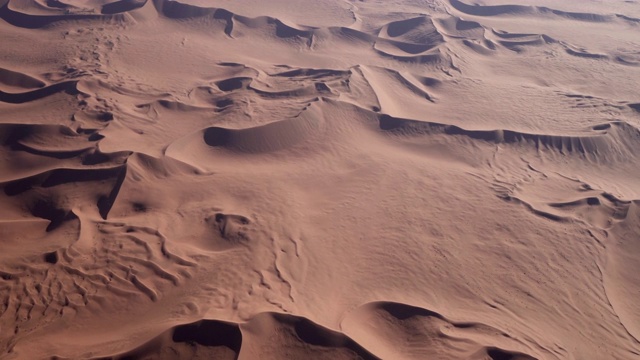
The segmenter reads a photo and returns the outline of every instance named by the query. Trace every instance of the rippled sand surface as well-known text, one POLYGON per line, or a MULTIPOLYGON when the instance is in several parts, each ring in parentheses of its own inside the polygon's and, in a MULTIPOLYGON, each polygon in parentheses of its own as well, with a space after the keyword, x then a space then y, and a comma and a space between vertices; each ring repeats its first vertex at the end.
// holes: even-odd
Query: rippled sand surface
POLYGON ((465 0, 177 0, 0 0, 0 358, 7 359, 486 359, 640 359, 640 5, 637 1, 465 0))

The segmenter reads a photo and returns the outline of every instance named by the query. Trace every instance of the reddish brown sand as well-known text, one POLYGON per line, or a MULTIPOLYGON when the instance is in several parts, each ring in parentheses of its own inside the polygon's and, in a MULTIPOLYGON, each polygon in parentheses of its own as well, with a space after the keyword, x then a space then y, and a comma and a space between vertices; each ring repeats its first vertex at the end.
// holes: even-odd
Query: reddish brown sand
POLYGON ((268 0, 0 0, 0 359, 90 358, 179 359, 640 359, 640 3, 635 0, 268 0))

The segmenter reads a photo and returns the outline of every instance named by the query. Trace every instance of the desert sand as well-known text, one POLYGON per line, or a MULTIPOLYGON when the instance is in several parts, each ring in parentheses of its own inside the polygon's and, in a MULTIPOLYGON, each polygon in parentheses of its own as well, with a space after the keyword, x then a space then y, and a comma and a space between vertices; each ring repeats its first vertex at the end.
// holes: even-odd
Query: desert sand
POLYGON ((0 358, 5 359, 518 359, 640 359, 640 1, 465 0, 0 0, 0 358))

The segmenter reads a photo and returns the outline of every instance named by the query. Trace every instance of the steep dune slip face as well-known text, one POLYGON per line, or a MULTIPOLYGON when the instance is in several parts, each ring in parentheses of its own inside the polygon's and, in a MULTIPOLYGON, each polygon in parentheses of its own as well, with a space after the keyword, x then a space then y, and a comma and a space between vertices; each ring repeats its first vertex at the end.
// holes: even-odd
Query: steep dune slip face
POLYGON ((270 0, 0 0, 0 321, 0 359, 518 359, 640 359, 640 276, 640 84, 640 4, 634 1, 462 0, 270 0))

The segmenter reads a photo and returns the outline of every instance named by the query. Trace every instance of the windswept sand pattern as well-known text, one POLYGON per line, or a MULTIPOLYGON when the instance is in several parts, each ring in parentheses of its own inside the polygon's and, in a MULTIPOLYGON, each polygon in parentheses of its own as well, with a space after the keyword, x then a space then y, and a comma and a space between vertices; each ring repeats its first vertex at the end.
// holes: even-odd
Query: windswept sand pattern
POLYGON ((215 0, 0 0, 0 359, 514 359, 640 359, 640 280, 640 184, 640 4, 631 0, 556 2, 549 0, 320 0, 229 1, 215 0))

